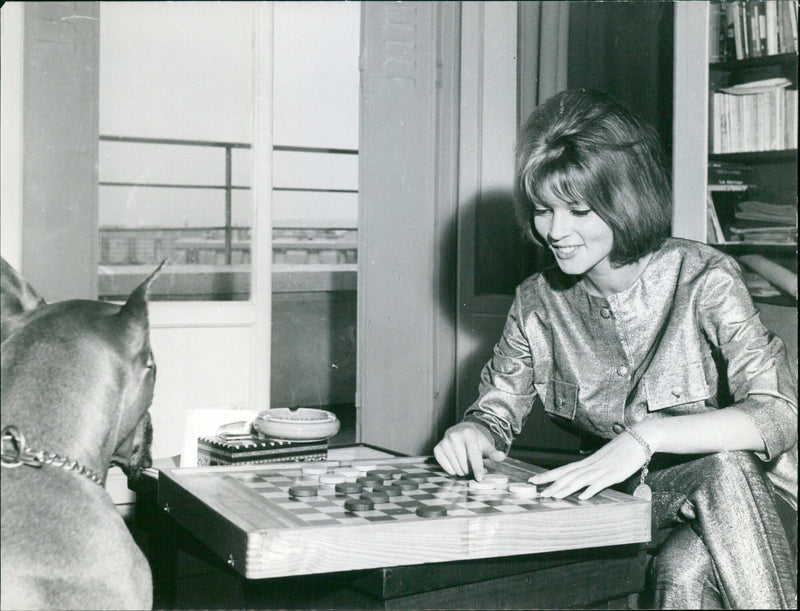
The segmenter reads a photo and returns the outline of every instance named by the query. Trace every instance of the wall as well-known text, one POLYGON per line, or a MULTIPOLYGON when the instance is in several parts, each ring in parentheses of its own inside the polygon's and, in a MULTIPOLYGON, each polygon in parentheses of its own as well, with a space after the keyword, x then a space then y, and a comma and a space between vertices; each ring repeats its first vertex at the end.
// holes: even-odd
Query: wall
POLYGON ((96 293, 94 229, 96 225, 97 182, 99 41, 99 5, 91 2, 57 3, 31 2, 24 6, 23 71, 22 191, 26 210, 22 217, 22 266, 28 280, 39 289, 46 299, 62 299, 66 296, 92 298, 96 293), (53 265, 57 262, 70 261, 69 265, 53 265))

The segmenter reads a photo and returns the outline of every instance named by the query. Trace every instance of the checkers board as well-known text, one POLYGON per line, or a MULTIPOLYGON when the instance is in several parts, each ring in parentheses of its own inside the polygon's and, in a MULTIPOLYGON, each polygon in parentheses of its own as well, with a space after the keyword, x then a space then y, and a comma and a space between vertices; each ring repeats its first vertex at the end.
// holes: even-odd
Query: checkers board
MULTIPOLYGON (((161 507, 244 576, 251 579, 462 560, 645 542, 650 539, 650 503, 609 489, 588 500, 531 498, 510 493, 504 486, 486 491, 470 488, 470 478, 447 475, 432 457, 396 457, 380 459, 260 465, 166 469, 159 472, 158 499, 161 507)), ((512 459, 501 462, 486 461, 487 473, 506 475, 509 484, 522 483, 543 469, 512 459)))

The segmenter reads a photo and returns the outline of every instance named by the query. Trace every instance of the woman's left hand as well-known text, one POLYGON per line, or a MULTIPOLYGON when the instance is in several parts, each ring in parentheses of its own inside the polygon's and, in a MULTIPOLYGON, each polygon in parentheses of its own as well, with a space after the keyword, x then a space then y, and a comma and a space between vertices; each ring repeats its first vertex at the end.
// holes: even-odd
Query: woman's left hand
POLYGON ((647 456, 645 450, 630 434, 622 433, 591 455, 586 458, 532 477, 528 481, 537 485, 553 483, 540 492, 541 496, 561 499, 577 491, 586 488, 577 498, 584 500, 590 498, 604 489, 627 479, 644 465, 647 456))

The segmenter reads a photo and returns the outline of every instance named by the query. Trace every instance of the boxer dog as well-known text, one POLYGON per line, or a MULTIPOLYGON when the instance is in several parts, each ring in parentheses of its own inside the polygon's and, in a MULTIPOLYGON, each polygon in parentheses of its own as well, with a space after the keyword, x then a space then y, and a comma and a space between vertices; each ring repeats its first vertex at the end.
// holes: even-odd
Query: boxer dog
POLYGON ((151 570, 104 486, 108 468, 115 463, 134 479, 150 464, 151 429, 149 411, 155 380, 155 366, 149 340, 147 291, 160 266, 129 297, 123 306, 96 301, 71 300, 49 304, 3 259, 0 290, 0 338, 2 425, 1 513, 0 604, 1 609, 141 609, 153 607, 151 570))

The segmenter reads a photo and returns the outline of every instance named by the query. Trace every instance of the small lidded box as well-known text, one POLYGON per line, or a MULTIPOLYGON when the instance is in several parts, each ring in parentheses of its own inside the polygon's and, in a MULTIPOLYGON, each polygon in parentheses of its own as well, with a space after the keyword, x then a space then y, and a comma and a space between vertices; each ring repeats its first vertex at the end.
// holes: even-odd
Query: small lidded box
POLYGON ((199 437, 198 442, 197 466, 261 464, 288 461, 292 462, 315 461, 323 461, 327 459, 328 439, 304 441, 275 439, 255 435, 245 436, 241 435, 229 438, 217 435, 209 437, 199 437))

